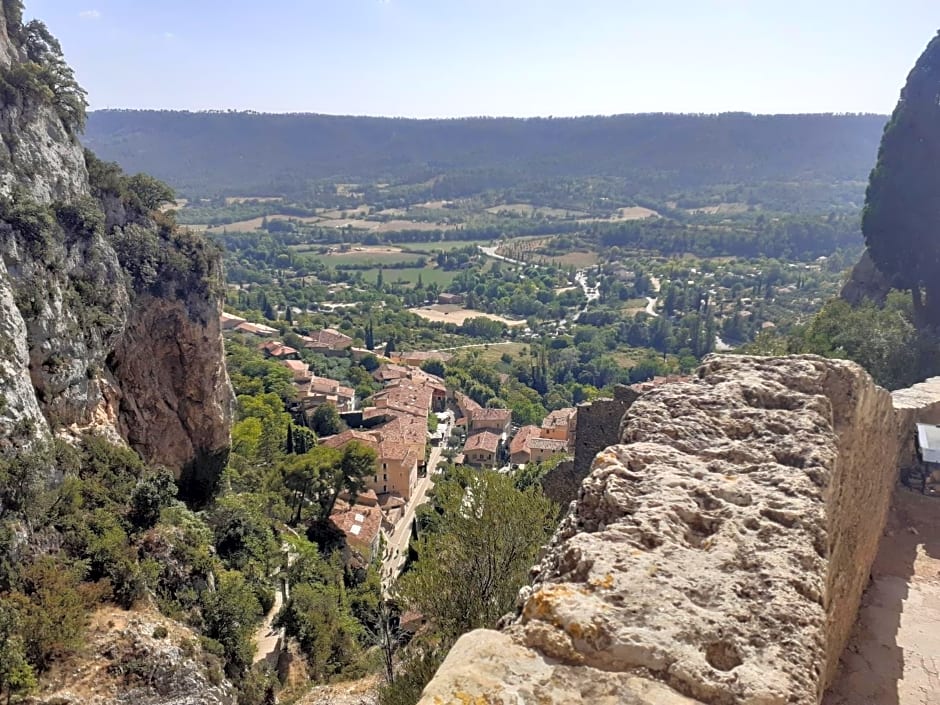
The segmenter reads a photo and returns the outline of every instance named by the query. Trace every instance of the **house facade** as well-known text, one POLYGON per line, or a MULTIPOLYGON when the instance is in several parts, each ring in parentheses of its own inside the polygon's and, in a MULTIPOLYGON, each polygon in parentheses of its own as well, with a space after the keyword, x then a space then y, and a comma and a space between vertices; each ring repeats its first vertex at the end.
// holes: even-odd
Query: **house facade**
POLYGON ((463 450, 464 463, 479 467, 492 467, 496 465, 500 441, 500 437, 496 434, 489 431, 483 431, 470 436, 465 443, 463 450))

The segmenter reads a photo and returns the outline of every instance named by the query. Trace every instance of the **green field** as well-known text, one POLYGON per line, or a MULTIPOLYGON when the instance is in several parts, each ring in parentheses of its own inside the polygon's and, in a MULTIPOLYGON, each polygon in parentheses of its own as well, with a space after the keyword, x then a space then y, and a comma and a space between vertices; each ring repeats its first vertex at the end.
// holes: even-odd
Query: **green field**
MULTIPOLYGON (((383 269, 383 277, 385 282, 390 283, 400 280, 417 283, 419 275, 425 285, 432 283, 438 283, 443 289, 451 284, 458 273, 457 271, 447 271, 434 268, 406 268, 402 269, 383 269)), ((362 271, 363 279, 374 284, 379 270, 379 268, 362 271)))
POLYGON ((475 240, 471 241, 457 240, 449 240, 421 243, 402 243, 400 246, 405 249, 415 252, 435 253, 441 251, 448 252, 470 246, 476 246, 480 245, 487 246, 491 244, 489 240, 475 240))

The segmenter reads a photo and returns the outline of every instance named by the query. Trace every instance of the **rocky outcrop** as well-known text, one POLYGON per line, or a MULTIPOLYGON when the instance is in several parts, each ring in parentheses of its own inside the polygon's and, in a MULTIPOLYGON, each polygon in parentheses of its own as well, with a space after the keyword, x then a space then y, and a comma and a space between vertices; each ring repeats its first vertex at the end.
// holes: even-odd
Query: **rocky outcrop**
POLYGON ((858 306, 867 300, 877 303, 883 303, 891 288, 891 283, 887 278, 877 267, 867 248, 852 269, 849 277, 841 289, 840 297, 853 306, 858 306))
POLYGON ((899 433, 890 397, 856 364, 812 357, 758 358, 730 356, 708 358, 695 381, 663 385, 637 399, 624 423, 621 442, 599 454, 571 513, 563 522, 534 572, 534 584, 521 590, 518 610, 502 632, 482 630, 462 636, 423 695, 422 705, 465 702, 785 704, 818 703, 835 672, 875 556, 895 477, 899 433))
POLYGON ((109 359, 109 369, 118 383, 119 395, 118 428, 124 438, 146 458, 156 459, 179 472, 184 496, 199 498, 210 494, 225 462, 232 414, 228 380, 223 358, 219 353, 223 345, 216 304, 204 299, 195 303, 199 310, 194 311, 182 301, 149 296, 142 297, 135 307, 122 335, 109 359))
POLYGON ((83 150, 75 134, 80 128, 79 93, 53 39, 39 26, 22 26, 16 16, 16 3, 3 2, 0 17, 0 342, 0 453, 19 452, 54 434, 75 434, 89 429, 129 443, 149 462, 164 465, 199 486, 209 485, 228 449, 232 396, 225 371, 219 327, 221 269, 219 254, 198 236, 182 233, 152 211, 152 205, 114 165, 103 165, 83 150), (48 73, 56 75, 56 83, 43 83, 48 73))
POLYGON ((179 623, 148 610, 128 612, 116 609, 101 609, 92 616, 85 653, 74 656, 57 665, 44 677, 41 689, 33 701, 38 705, 235 705, 238 700, 235 686, 224 676, 222 659, 204 651, 197 633, 179 623))

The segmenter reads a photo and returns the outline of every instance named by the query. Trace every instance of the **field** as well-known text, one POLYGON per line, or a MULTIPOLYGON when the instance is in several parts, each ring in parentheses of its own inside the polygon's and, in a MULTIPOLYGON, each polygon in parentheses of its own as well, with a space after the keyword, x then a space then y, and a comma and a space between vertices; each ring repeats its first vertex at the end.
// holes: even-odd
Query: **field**
POLYGON ((413 309, 410 311, 430 321, 450 323, 461 325, 468 319, 478 317, 483 317, 504 323, 509 326, 525 325, 525 321, 512 320, 496 315, 470 309, 466 309, 456 305, 434 305, 413 309))
POLYGON ((560 209, 556 208, 539 206, 523 203, 512 203, 491 207, 486 209, 487 212, 495 215, 504 212, 522 216, 530 216, 534 214, 549 218, 574 218, 587 216, 588 214, 582 211, 560 209))
POLYGON ((504 342, 502 343, 492 343, 456 351, 458 354, 469 355, 471 351, 482 363, 495 366, 501 363, 501 358, 505 353, 516 359, 520 351, 527 351, 529 348, 529 344, 516 342, 504 342))
POLYGON ((717 205, 691 209, 687 209, 689 213, 694 214, 719 215, 727 215, 738 214, 747 212, 749 208, 748 204, 742 203, 722 203, 717 205))
MULTIPOLYGON (((545 259, 557 265, 566 266, 572 266, 576 268, 581 268, 593 266, 597 264, 599 259, 597 253, 593 252, 580 251, 576 251, 558 256, 554 256, 544 255, 545 259)), ((542 255, 536 255, 537 257, 542 255)))
POLYGON ((659 217, 659 213, 653 210, 643 207, 635 206, 618 209, 617 213, 609 219, 615 221, 621 221, 640 220, 652 217, 659 217))
POLYGON ((346 264, 351 265, 372 265, 376 267, 385 267, 397 264, 413 262, 422 255, 411 252, 405 252, 396 247, 368 246, 354 248, 347 251, 335 250, 327 254, 315 253, 324 246, 320 245, 298 245, 291 247, 295 252, 304 253, 310 253, 312 258, 320 260, 327 264, 334 265, 346 264))
POLYGON ((431 253, 435 253, 441 251, 448 252, 469 246, 488 245, 490 241, 482 240, 447 240, 422 243, 412 243, 402 244, 403 248, 408 251, 416 251, 431 253))
MULTIPOLYGON (((457 275, 458 271, 448 271, 435 268, 405 268, 401 269, 384 269, 383 274, 384 281, 390 283, 397 281, 409 282, 413 284, 417 283, 419 276, 424 284, 436 283, 443 288, 449 286, 457 275)), ((379 269, 376 268, 362 271, 364 280, 375 283, 379 269)))

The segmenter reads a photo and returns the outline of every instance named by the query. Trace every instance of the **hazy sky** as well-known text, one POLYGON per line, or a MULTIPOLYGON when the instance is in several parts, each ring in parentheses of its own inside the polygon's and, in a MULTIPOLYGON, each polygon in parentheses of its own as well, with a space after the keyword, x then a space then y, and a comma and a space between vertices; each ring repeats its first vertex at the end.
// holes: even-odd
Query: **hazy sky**
POLYGON ((250 109, 259 111, 442 117, 477 115, 574 115, 637 112, 890 112, 911 65, 940 26, 939 0, 253 0, 26 0, 26 16, 42 18, 58 37, 94 108, 250 109))

